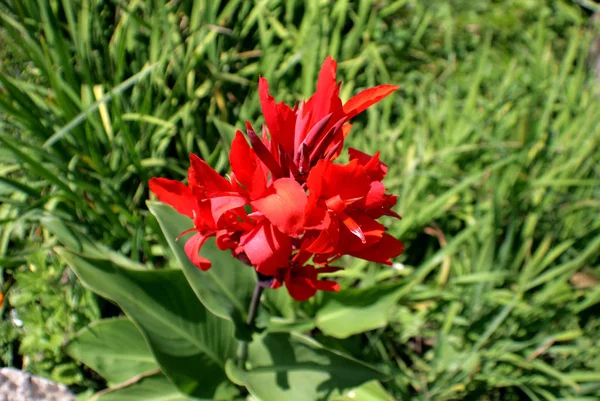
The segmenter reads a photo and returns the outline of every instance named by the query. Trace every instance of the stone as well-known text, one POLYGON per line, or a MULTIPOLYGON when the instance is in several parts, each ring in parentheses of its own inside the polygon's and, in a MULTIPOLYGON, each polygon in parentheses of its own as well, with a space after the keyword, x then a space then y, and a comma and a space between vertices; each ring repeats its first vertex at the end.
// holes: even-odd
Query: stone
POLYGON ((59 384, 47 379, 32 375, 26 372, 11 368, 0 368, 0 401, 75 401, 75 396, 65 385, 59 384))

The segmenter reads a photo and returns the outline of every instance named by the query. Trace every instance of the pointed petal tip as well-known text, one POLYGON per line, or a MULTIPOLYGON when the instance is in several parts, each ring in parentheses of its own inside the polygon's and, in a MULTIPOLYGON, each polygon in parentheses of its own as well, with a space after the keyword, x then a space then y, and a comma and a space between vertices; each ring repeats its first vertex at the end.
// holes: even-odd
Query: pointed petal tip
POLYGON ((343 110, 347 114, 349 119, 354 117, 359 114, 372 105, 380 101, 401 87, 388 84, 384 84, 364 90, 360 92, 346 102, 343 106, 343 110))
POLYGON ((212 264, 211 261, 205 258, 199 254, 201 248, 208 238, 209 237, 198 233, 193 236, 189 238, 184 246, 184 251, 190 260, 195 266, 203 271, 206 271, 210 269, 212 264))
POLYGON ((259 79, 258 83, 259 87, 259 91, 264 89, 264 90, 268 91, 269 90, 269 86, 268 81, 265 77, 259 75, 259 79))
POLYGON ((319 280, 315 283, 315 287, 319 290, 325 291, 338 292, 340 291, 340 287, 339 283, 333 281, 327 280, 319 280))
POLYGON ((178 181, 165 178, 155 177, 148 181, 150 191, 157 196, 158 200, 171 206, 176 209, 179 213, 187 216, 191 218, 193 217, 193 212, 197 207, 196 199, 194 197, 190 189, 184 184, 178 181))

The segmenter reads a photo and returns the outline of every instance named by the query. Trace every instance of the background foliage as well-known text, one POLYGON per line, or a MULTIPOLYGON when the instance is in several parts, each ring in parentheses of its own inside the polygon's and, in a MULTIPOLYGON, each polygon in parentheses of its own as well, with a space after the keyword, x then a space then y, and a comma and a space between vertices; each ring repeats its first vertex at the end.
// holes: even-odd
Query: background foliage
MULTIPOLYGON (((600 293, 598 263, 600 252, 600 104, 589 62, 595 29, 585 8, 568 1, 306 1, 201 1, 0 0, 0 127, 0 261, 4 299, 0 324, 2 361, 83 388, 100 389, 137 377, 136 383, 123 389, 133 397, 149 394, 188 398, 169 386, 172 381, 182 389, 190 378, 173 376, 171 354, 158 354, 137 310, 85 278, 86 266, 96 272, 124 269, 135 283, 155 269, 179 267, 155 217, 147 211, 147 178, 157 175, 183 179, 189 151, 199 154, 223 173, 227 171, 227 147, 234 130, 246 120, 260 123, 256 84, 258 73, 267 77, 277 98, 291 103, 313 92, 319 65, 329 53, 339 61, 343 98, 381 82, 401 85, 400 92, 357 119, 348 144, 372 153, 380 149, 390 169, 386 183, 392 193, 400 194, 397 210, 405 219, 391 223, 391 232, 406 242, 406 252, 392 268, 344 259, 346 270, 337 274, 344 291, 303 304, 293 303, 280 291, 267 294, 262 324, 271 333, 297 329, 309 333, 323 345, 371 364, 391 378, 352 390, 365 399, 562 399, 595 400, 600 396, 600 293), (150 345, 150 349, 130 349, 146 362, 122 373, 110 368, 116 362, 80 353, 88 329, 75 333, 92 321, 110 333, 132 333, 132 328, 118 319, 97 321, 122 314, 119 308, 83 288, 67 262, 90 288, 122 307, 150 345), (157 370, 150 354, 156 357, 164 373, 157 370)), ((265 341, 307 348, 307 365, 324 357, 334 367, 336 362, 302 339, 272 334, 250 348, 259 360, 265 341)), ((222 366, 218 372, 247 385, 254 394, 271 386, 256 383, 256 374, 222 366)), ((234 317, 211 302, 201 298, 202 304, 221 317, 234 317)), ((217 389, 224 400, 235 395, 236 389, 229 383, 217 389)), ((163 273, 183 280, 179 270, 166 269, 163 273)), ((96 397, 118 400, 118 390, 96 397)), ((229 356, 228 344, 211 344, 229 356)), ((195 356, 203 345, 190 344, 195 356)), ((203 322, 187 328, 196 334, 203 322)))

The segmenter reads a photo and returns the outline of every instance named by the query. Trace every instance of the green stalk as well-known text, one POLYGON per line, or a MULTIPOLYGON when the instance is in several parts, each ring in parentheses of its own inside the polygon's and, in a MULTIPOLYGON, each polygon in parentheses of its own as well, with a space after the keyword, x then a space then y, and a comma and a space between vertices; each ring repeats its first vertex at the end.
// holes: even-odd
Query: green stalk
MULTIPOLYGON (((254 329, 254 325, 259 305, 260 305, 260 299, 263 292, 265 288, 257 281, 253 294, 249 309, 246 323, 250 328, 252 333, 254 329)), ((244 367, 246 361, 248 356, 248 348, 249 342, 242 340, 239 345, 238 350, 238 361, 240 367, 244 367)))

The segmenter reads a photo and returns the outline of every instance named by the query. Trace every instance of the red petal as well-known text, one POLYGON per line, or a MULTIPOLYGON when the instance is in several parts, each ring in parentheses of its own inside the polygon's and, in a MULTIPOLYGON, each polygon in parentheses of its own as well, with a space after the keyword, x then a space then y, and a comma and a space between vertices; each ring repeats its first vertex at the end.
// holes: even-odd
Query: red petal
POLYGON ((352 160, 356 159, 360 165, 364 166, 367 173, 373 181, 381 181, 385 176, 388 170, 388 166, 381 162, 379 158, 380 152, 378 151, 375 155, 371 156, 358 150, 349 147, 348 152, 351 161, 352 160))
POLYGON ((326 280, 318 280, 315 284, 317 289, 319 290, 328 291, 338 292, 340 291, 340 287, 338 283, 334 281, 326 280))
POLYGON ((285 283, 287 289, 292 298, 298 301, 303 301, 307 300, 316 294, 317 289, 315 283, 317 280, 317 276, 315 268, 309 264, 305 266, 293 266, 286 272, 285 283))
POLYGON ((279 119, 279 135, 276 139, 278 144, 281 144, 288 155, 293 155, 294 149, 295 131, 294 131, 296 119, 296 114, 289 106, 282 102, 276 105, 279 119))
POLYGON ((306 252, 301 249, 293 258, 293 263, 299 265, 301 265, 309 261, 312 256, 309 252, 306 252))
POLYGON ((337 214, 340 219, 344 225, 350 230, 350 232, 360 239, 363 244, 366 244, 366 238, 360 226, 349 216, 343 212, 338 212, 337 214))
POLYGON ((233 238, 234 233, 224 229, 225 230, 219 230, 216 235, 216 243, 219 249, 222 250, 231 249, 235 249, 238 245, 238 241, 235 241, 233 238))
POLYGON ((292 251, 292 241, 290 237, 280 232, 266 220, 261 222, 251 231, 243 235, 240 241, 240 245, 252 264, 258 272, 267 275, 272 276, 277 273, 277 269, 289 265, 290 261, 290 255, 292 251))
POLYGON ((330 160, 335 160, 340 155, 343 148, 344 140, 348 135, 352 127, 352 125, 346 122, 342 127, 341 131, 342 135, 335 138, 327 149, 324 155, 324 158, 330 160))
POLYGON ((339 237, 339 224, 337 219, 330 219, 330 224, 324 229, 319 231, 317 230, 313 230, 305 235, 300 249, 316 254, 327 254, 335 251, 339 237))
POLYGON ((275 277, 272 282, 269 288, 271 289, 275 289, 280 288, 283 283, 279 278, 275 277))
POLYGON ((232 171, 229 175, 229 176, 231 183, 232 189, 233 191, 241 194, 245 194, 247 193, 246 188, 242 185, 238 179, 236 174, 232 171))
POLYGON ((273 154, 265 144, 251 128, 248 122, 247 124, 247 135, 249 139, 253 149, 258 158, 264 163, 266 167, 270 170, 274 177, 278 178, 283 176, 283 171, 281 167, 278 163, 273 154))
POLYGON ((238 130, 232 143, 229 157, 231 166, 236 179, 250 192, 252 198, 254 194, 258 195, 266 189, 266 179, 265 174, 257 156, 244 137, 241 131, 238 130))
POLYGON ((279 128, 278 120, 276 103, 274 98, 269 93, 269 87, 268 82, 264 77, 259 77, 259 81, 258 86, 260 103, 263 115, 267 126, 272 135, 277 135, 279 128))
POLYGON ((307 187, 309 191, 306 208, 305 209, 305 228, 323 229, 324 227, 328 226, 330 220, 325 203, 321 198, 323 182, 322 175, 326 167, 324 163, 318 163, 311 171, 307 180, 307 187))
POLYGON ((343 109, 349 119, 357 115, 372 105, 378 102, 398 89, 400 87, 393 85, 389 85, 380 85, 376 87, 367 89, 359 93, 344 104, 343 109))
POLYGON ((303 142, 307 146, 309 150, 312 150, 314 147, 321 139, 326 133, 324 129, 331 119, 332 113, 328 113, 330 114, 325 115, 321 120, 314 124, 306 136, 303 142))
POLYGON ((318 280, 317 274, 341 270, 338 268, 333 268, 327 267, 317 270, 311 265, 295 265, 286 271, 286 274, 284 279, 287 290, 294 299, 298 301, 305 301, 315 295, 317 290, 334 291, 339 291, 339 284, 333 281, 327 280, 318 280))
POLYGON ((381 240, 385 231, 385 226, 378 222, 373 218, 367 215, 353 215, 353 219, 360 227, 365 239, 364 244, 349 228, 341 227, 339 235, 339 244, 336 251, 340 254, 345 254, 358 251, 367 247, 372 246, 381 240))
POLYGON ((309 110, 305 112, 305 106, 304 102, 302 102, 298 111, 298 114, 295 122, 294 133, 295 131, 294 146, 294 162, 298 164, 298 159, 300 155, 300 145, 304 140, 308 132, 309 128, 308 124, 311 120, 312 114, 309 110))
POLYGON ((329 167, 330 163, 329 161, 320 161, 311 169, 306 181, 306 184, 309 191, 309 205, 311 200, 315 203, 318 199, 322 197, 324 182, 324 175, 329 167))
POLYGON ((231 144, 229 157, 231 168, 236 178, 246 189, 251 190, 253 172, 256 167, 256 161, 253 156, 253 152, 240 130, 236 130, 235 136, 231 144))
POLYGON ((310 157, 311 163, 315 163, 318 159, 322 159, 324 155, 330 147, 331 145, 336 143, 338 144, 343 143, 343 127, 346 122, 346 117, 342 115, 340 119, 332 120, 334 124, 330 124, 327 126, 328 130, 325 135, 321 135, 320 139, 316 146, 311 150, 310 157))
POLYGON ((197 267, 204 271, 208 270, 211 266, 211 262, 207 259, 199 255, 200 249, 205 242, 209 236, 204 235, 197 233, 188 239, 184 247, 184 251, 192 263, 197 267))
POLYGON ((198 204, 195 197, 191 193, 190 189, 181 182, 164 178, 153 178, 149 180, 149 188, 158 198, 162 202, 170 205, 180 213, 193 219, 194 210, 198 210, 198 204))
POLYGON ((349 252, 349 255, 363 259, 379 263, 391 265, 391 258, 395 257, 403 253, 404 249, 403 243, 386 233, 384 233, 381 240, 372 246, 359 250, 360 251, 349 252))
POLYGON ((302 277, 290 281, 286 281, 286 287, 291 297, 297 301, 305 301, 309 299, 316 294, 317 290, 313 282, 306 278, 302 277))
POLYGON ((227 212, 231 210, 236 208, 241 207, 247 204, 245 198, 239 195, 235 194, 229 194, 224 196, 219 196, 210 198, 211 211, 214 221, 218 224, 221 217, 227 212))
POLYGON ((336 260, 340 258, 341 256, 334 253, 329 253, 331 254, 322 254, 314 255, 312 262, 318 265, 327 265, 334 262, 336 260))
POLYGON ((317 83, 316 93, 323 94, 330 93, 334 90, 337 85, 336 78, 337 62, 330 56, 328 56, 323 63, 320 70, 317 83))
MULTIPOLYGON (((372 209, 381 207, 386 206, 388 202, 385 193, 386 191, 384 185, 379 181, 373 181, 370 186, 369 191, 364 199, 357 203, 352 205, 354 209, 354 207, 368 209, 372 209)), ((391 206, 392 206, 396 203, 394 202, 391 206)))
POLYGON ((280 143, 289 154, 293 154, 294 142, 294 128, 296 115, 292 109, 284 103, 276 103, 275 99, 268 93, 269 89, 268 81, 264 78, 260 76, 259 81, 259 97, 262 111, 272 139, 278 144, 280 143))
POLYGON ((363 167, 359 165, 357 161, 352 161, 347 165, 333 164, 327 160, 320 160, 317 164, 311 171, 307 179, 307 186, 310 193, 314 190, 320 192, 320 197, 326 199, 339 195, 344 201, 355 200, 362 198, 368 193, 370 186, 370 180, 363 167))
POLYGON ((290 178, 281 178, 276 180, 272 184, 260 198, 255 200, 251 203, 254 208, 263 213, 266 218, 282 232, 294 237, 301 235, 304 229, 304 210, 307 203, 307 195, 298 182, 290 178))
POLYGON ((195 212, 193 218, 194 225, 196 228, 205 230, 208 229, 212 230, 216 229, 216 223, 213 217, 210 198, 206 198, 198 202, 198 208, 195 212))
POLYGON ((390 209, 397 203, 397 197, 394 195, 385 194, 386 191, 383 185, 380 181, 373 181, 371 184, 370 189, 366 197, 354 203, 350 207, 351 210, 359 210, 374 218, 378 218, 384 215, 391 216, 401 219, 401 217, 395 212, 390 209))
POLYGON ((317 121, 321 120, 325 115, 335 111, 334 109, 342 109, 341 101, 339 99, 339 87, 336 81, 337 62, 330 56, 328 56, 322 65, 319 73, 316 90, 308 106, 311 106, 313 124, 317 121), (338 102, 335 102, 336 98, 338 102))
POLYGON ((209 193, 224 191, 231 191, 231 185, 229 181, 220 175, 209 165, 203 160, 194 154, 190 154, 190 160, 191 166, 189 172, 189 182, 190 188, 194 192, 196 186, 200 187, 205 191, 209 193))
POLYGON ((326 133, 333 124, 333 123, 346 116, 343 110, 342 102, 339 97, 339 91, 340 87, 336 80, 336 74, 337 64, 329 55, 324 62, 320 70, 315 94, 310 98, 306 104, 306 109, 312 113, 311 121, 309 125, 312 127, 316 122, 321 120, 326 115, 332 113, 333 115, 330 122, 325 129, 326 133))
POLYGON ((314 207, 310 204, 311 198, 310 193, 308 197, 309 201, 305 210, 305 230, 313 229, 314 230, 322 230, 327 228, 331 223, 333 219, 328 211, 326 206, 320 202, 314 207))
POLYGON ((341 270, 345 270, 341 267, 329 266, 325 266, 317 269, 316 268, 317 274, 326 273, 331 273, 336 272, 341 270))

